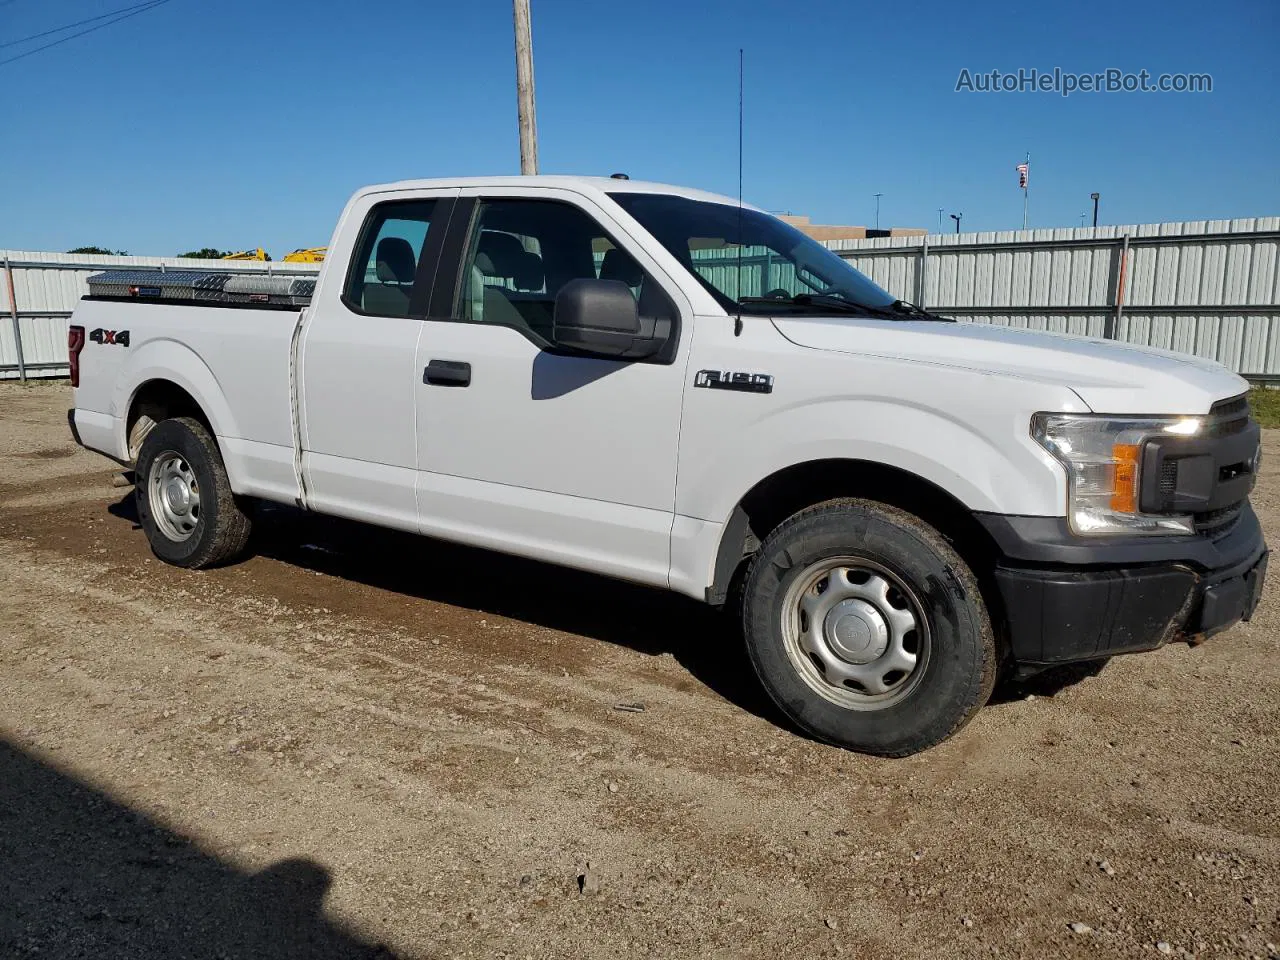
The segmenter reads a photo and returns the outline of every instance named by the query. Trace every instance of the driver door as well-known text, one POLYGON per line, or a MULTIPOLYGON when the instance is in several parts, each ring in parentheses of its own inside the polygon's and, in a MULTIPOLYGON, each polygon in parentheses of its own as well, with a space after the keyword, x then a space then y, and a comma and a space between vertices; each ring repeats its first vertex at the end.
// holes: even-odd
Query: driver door
POLYGON ((445 242, 445 257, 456 256, 454 264, 442 263, 440 274, 459 278, 443 299, 435 296, 417 348, 418 509, 421 531, 657 585, 668 584, 680 413, 690 331, 679 322, 690 315, 677 285, 592 201, 564 190, 529 187, 494 192, 462 191, 445 242), (671 349, 663 360, 632 362, 552 353, 550 340, 556 293, 567 281, 585 276, 625 282, 642 304, 664 301, 673 312, 671 349))

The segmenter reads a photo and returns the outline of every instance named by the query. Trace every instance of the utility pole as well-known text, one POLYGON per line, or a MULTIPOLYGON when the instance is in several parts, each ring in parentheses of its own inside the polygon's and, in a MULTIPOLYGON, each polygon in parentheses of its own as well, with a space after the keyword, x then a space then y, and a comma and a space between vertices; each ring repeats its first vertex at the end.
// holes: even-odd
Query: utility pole
POLYGON ((536 175, 538 171, 537 137, 530 9, 529 0, 513 0, 518 104, 518 113, 521 171, 521 175, 536 175))
POLYGON ((960 226, 963 213, 957 214, 952 213, 949 217, 955 221, 955 232, 958 236, 960 232, 960 226))
POLYGON ((881 193, 876 193, 874 196, 876 201, 875 218, 875 229, 879 230, 880 224, 880 198, 884 195, 881 193))
POLYGON ((1100 192, 1094 192, 1090 194, 1090 196, 1093 203, 1093 217, 1092 224, 1095 229, 1098 224, 1098 209, 1100 197, 1100 192))
POLYGON ((938 232, 940 235, 943 231, 943 218, 944 208, 938 208, 938 232))

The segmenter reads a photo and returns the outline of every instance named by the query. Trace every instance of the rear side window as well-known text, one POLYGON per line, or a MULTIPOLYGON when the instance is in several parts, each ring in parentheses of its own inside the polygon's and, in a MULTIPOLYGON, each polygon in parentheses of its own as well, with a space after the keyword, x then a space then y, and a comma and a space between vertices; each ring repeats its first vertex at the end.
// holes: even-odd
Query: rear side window
POLYGON ((407 317, 418 264, 436 205, 435 199, 383 203, 374 207, 366 220, 347 280, 345 298, 348 304, 361 312, 377 316, 407 317))

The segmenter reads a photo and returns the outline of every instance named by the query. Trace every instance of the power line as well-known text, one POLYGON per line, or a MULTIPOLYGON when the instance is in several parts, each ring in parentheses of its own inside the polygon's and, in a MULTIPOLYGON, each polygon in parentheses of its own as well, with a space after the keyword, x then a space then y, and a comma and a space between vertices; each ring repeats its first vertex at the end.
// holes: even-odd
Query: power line
POLYGON ((79 37, 138 15, 168 2, 170 0, 154 0, 119 16, 64 37, 4 60, 0 60, 0 67, 59 45, 79 37))
POLYGON ((85 24, 107 19, 128 12, 152 5, 157 0, 146 0, 132 6, 120 9, 96 16, 80 20, 63 26, 38 33, 16 40, 0 42, 0 48, 22 44, 54 34, 66 31, 85 24))

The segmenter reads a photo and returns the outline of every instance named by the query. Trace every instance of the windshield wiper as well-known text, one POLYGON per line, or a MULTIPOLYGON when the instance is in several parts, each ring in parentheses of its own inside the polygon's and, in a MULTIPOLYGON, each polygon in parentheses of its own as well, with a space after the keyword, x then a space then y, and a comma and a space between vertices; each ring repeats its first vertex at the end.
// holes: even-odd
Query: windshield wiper
POLYGON ((893 310, 902 315, 910 318, 940 322, 955 322, 955 319, 929 312, 912 303, 899 299, 889 305, 889 309, 893 310))
POLYGON ((908 320, 922 320, 942 322, 954 322, 952 319, 928 312, 915 305, 900 299, 881 306, 873 306, 852 301, 831 294, 801 293, 786 298, 768 297, 743 297, 738 301, 743 304, 766 304, 787 307, 815 307, 899 321, 908 320))
POLYGON ((880 306, 872 306, 851 301, 837 295, 814 293, 801 293, 788 297, 742 297, 739 302, 743 304, 765 304, 783 307, 807 307, 844 312, 865 316, 870 316, 899 321, 917 317, 895 307, 900 301, 880 306))
POLYGON ((871 314, 887 316, 892 319, 902 319, 898 314, 889 312, 887 307, 873 307, 848 300, 835 295, 802 293, 787 297, 759 297, 749 296, 740 298, 739 302, 743 304, 765 304, 786 307, 820 307, 861 314, 871 313, 871 314))

